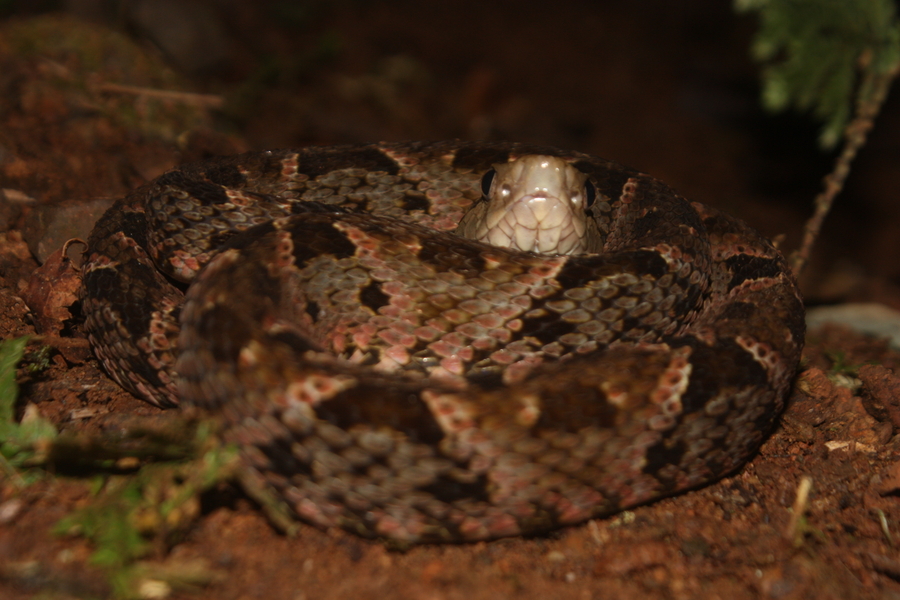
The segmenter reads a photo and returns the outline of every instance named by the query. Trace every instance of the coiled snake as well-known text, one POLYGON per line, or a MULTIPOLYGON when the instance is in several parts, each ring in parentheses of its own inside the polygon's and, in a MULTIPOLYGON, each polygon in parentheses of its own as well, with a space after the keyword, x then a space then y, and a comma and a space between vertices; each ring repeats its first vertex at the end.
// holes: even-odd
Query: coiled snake
POLYGON ((165 174, 121 200, 100 219, 90 238, 82 293, 88 337, 106 369, 124 388, 157 405, 193 404, 220 420, 225 441, 238 444, 247 472, 272 489, 306 522, 406 542, 468 541, 539 532, 600 516, 707 483, 736 469, 755 451, 777 417, 798 365, 804 334, 802 302, 786 262, 772 245, 742 222, 685 199, 651 177, 595 157, 551 148, 501 143, 442 142, 330 147, 246 154, 182 167, 165 174))

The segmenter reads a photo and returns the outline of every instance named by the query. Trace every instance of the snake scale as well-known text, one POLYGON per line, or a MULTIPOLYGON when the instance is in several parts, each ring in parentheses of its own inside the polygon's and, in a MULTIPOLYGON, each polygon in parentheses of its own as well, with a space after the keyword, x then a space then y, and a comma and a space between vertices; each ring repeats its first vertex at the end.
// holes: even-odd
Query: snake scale
POLYGON ((507 143, 438 142, 338 146, 242 154, 176 168, 135 191, 106 211, 90 237, 82 294, 86 333, 108 373, 127 390, 158 406, 190 405, 218 420, 224 441, 239 446, 242 464, 252 480, 274 491, 304 522, 407 543, 479 540, 541 532, 605 515, 710 482, 739 468, 757 448, 777 418, 797 368, 804 337, 803 305, 783 255, 747 225, 708 207, 687 201, 654 178, 593 156, 551 148, 507 143), (532 203, 507 214, 490 207, 493 199, 525 193, 532 203))

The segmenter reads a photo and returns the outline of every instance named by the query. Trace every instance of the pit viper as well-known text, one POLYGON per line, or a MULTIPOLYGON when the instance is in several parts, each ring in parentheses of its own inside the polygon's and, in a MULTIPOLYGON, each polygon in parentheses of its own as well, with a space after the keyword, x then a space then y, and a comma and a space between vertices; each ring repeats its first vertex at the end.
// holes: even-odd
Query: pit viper
POLYGON ((251 479, 275 493, 303 522, 406 543, 471 541, 542 532, 601 516, 711 482, 741 467, 771 430, 796 372, 804 337, 803 305, 794 278, 779 250, 743 222, 681 196, 651 176, 587 154, 513 143, 442 142, 351 145, 249 153, 178 167, 134 191, 102 215, 89 239, 81 293, 87 336, 107 372, 128 391, 158 406, 190 405, 219 422, 223 441, 239 447, 242 467, 251 479))

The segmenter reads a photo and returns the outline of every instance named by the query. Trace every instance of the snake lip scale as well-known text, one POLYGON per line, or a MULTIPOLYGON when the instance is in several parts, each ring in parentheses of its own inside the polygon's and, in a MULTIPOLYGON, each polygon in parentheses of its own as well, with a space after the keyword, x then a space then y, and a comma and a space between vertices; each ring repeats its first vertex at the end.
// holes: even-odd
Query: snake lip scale
POLYGON ((90 237, 82 291, 86 334, 105 369, 124 388, 157 406, 193 405, 219 422, 222 440, 239 446, 245 479, 272 490, 305 522, 404 543, 470 541, 543 532, 605 515, 716 480, 743 465, 774 425, 796 372, 804 338, 804 310, 795 281, 782 255, 753 228, 710 207, 689 202, 656 179, 600 158, 553 148, 509 143, 437 142, 337 146, 251 153, 179 167, 129 194, 103 215, 90 237), (512 177, 532 156, 568 174, 559 187, 572 190, 574 210, 562 202, 485 218, 504 230, 547 213, 569 229, 550 234, 537 225, 510 234, 519 244, 573 249, 571 254, 542 254, 486 244, 469 215, 488 208, 483 195, 499 188, 493 177, 512 177))

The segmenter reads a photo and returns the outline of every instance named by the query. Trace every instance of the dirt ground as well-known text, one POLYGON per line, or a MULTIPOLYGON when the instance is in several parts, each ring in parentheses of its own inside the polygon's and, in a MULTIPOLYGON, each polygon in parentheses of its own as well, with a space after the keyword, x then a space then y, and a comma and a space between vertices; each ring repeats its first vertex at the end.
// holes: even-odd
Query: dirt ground
MULTIPOLYGON (((733 16, 728 1, 567 2, 549 9, 544 3, 280 2, 69 2, 67 13, 40 14, 41 1, 0 22, 0 337, 36 334, 36 313, 22 299, 40 263, 69 237, 85 237, 106 203, 178 163, 250 149, 394 139, 513 139, 574 148, 617 160, 662 178, 690 198, 723 208, 794 249, 818 186, 832 159, 815 148, 816 127, 800 117, 766 115, 757 108, 756 69, 746 56, 754 20, 733 16)), ((341 532, 302 526, 293 538, 277 532, 254 503, 232 487, 222 484, 200 497, 199 514, 179 540, 155 546, 143 566, 151 576, 132 578, 123 590, 133 596, 216 599, 414 598, 475 600, 482 598, 900 598, 900 428, 898 353, 886 341, 830 326, 810 331, 801 372, 781 423, 746 468, 713 486, 540 538, 397 550, 341 532), (808 500, 796 505, 803 480, 812 482, 808 500), (199 581, 180 587, 171 581, 194 572, 199 581)), ((809 305, 867 300, 900 309, 900 265, 897 261, 900 103, 895 94, 884 110, 801 281, 809 305)), ((0 599, 112 597, 115 581, 89 558, 96 547, 81 537, 53 534, 56 522, 91 500, 96 477, 44 476, 26 487, 10 470, 0 469, 0 599)), ((116 415, 159 413, 116 387, 85 347, 76 313, 51 339, 50 367, 38 375, 21 376, 20 416, 30 404, 63 431, 96 431, 116 415)))

